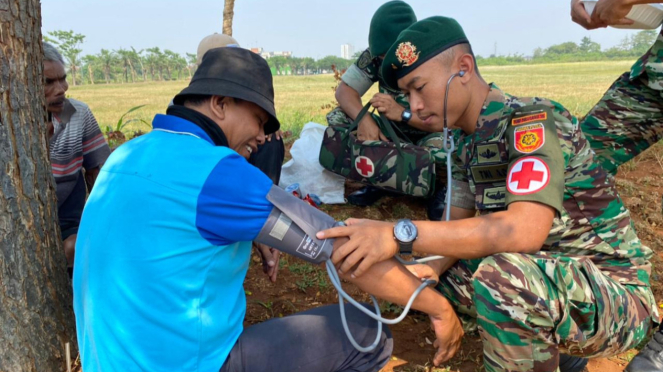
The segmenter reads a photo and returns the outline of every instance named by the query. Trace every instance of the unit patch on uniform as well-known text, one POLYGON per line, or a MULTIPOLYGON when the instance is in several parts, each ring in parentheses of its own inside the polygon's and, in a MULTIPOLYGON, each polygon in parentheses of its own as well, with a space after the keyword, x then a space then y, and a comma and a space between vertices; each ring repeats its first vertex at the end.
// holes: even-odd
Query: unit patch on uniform
POLYGON ((521 127, 515 128, 514 135, 514 142, 516 150, 521 153, 531 153, 541 148, 545 142, 545 129, 543 123, 537 123, 535 124, 525 125, 521 127))
POLYGON ((399 45, 395 53, 399 62, 404 66, 402 67, 407 67, 412 65, 418 60, 420 52, 417 52, 417 48, 410 42, 403 42, 399 44, 399 45))
POLYGON ((504 203, 506 199, 506 187, 495 187, 493 188, 485 188, 483 195, 483 204, 489 206, 489 205, 500 204, 504 203))
POLYGON ((547 112, 542 112, 535 114, 526 116, 512 119, 512 125, 515 126, 534 122, 538 122, 547 120, 547 112))
POLYGON ((363 156, 358 156, 355 160, 354 164, 355 168, 359 174, 363 177, 369 178, 373 176, 375 172, 375 168, 374 164, 370 158, 363 156))
POLYGON ((545 188, 548 184, 550 180, 550 171, 548 165, 543 161, 534 157, 525 157, 516 161, 510 170, 507 179, 507 187, 508 191, 515 195, 526 195, 538 192, 545 188))
POLYGON ((365 50, 360 56, 357 61, 357 66, 362 70, 367 68, 372 62, 372 57, 369 50, 365 50))
POLYGON ((495 163, 501 160, 500 154, 500 150, 498 144, 488 144, 484 145, 476 145, 477 161, 480 164, 491 163, 495 163))

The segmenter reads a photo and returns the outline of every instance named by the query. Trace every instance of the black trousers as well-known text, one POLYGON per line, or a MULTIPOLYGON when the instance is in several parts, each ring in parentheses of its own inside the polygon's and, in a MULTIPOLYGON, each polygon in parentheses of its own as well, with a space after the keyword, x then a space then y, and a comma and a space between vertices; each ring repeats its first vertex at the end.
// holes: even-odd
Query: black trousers
MULTIPOLYGON (((245 329, 231 351, 220 371, 221 372, 377 372, 388 363, 393 349, 393 339, 388 328, 383 326, 378 347, 373 352, 365 353, 357 351, 350 343, 342 327, 338 305, 328 305, 281 318, 275 318, 249 327, 245 329)), ((367 346, 376 338, 377 322, 359 311, 354 306, 346 304, 346 314, 350 330, 359 344, 367 346)))
POLYGON ((271 141, 267 141, 262 145, 258 146, 258 151, 250 156, 249 163, 260 169, 264 173, 272 180, 274 184, 278 185, 280 178, 282 166, 285 155, 285 149, 283 139, 278 140, 273 136, 271 141))

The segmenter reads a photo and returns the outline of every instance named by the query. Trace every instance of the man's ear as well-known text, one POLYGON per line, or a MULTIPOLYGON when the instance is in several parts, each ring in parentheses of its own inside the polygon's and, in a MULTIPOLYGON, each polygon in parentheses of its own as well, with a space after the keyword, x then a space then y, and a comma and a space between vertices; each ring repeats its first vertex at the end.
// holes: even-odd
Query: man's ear
POLYGON ((467 53, 460 57, 459 62, 460 71, 463 71, 464 73, 462 77, 463 82, 470 81, 471 76, 475 75, 475 64, 474 59, 471 54, 467 53))
POLYGON ((222 120, 225 118, 227 109, 228 109, 228 104, 230 99, 229 97, 213 96, 212 97, 209 102, 209 107, 210 111, 217 119, 222 120))

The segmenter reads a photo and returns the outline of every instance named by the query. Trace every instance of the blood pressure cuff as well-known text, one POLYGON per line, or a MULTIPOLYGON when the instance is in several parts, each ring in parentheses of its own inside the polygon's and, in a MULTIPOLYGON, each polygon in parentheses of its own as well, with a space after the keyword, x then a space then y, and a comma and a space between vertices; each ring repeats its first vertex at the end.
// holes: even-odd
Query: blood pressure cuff
POLYGON ((334 226, 335 220, 330 216, 289 193, 274 184, 267 195, 267 199, 274 205, 273 209, 255 241, 316 264, 322 263, 329 259, 333 251, 333 240, 320 240, 315 237, 318 232, 334 226))

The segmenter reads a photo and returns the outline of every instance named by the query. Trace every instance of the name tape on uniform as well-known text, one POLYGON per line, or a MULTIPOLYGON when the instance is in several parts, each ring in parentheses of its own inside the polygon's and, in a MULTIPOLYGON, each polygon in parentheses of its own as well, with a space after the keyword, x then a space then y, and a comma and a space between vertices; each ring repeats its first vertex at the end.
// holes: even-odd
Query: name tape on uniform
POLYGON ((512 125, 515 126, 534 122, 538 122, 547 120, 547 112, 543 112, 535 114, 512 119, 512 125))

